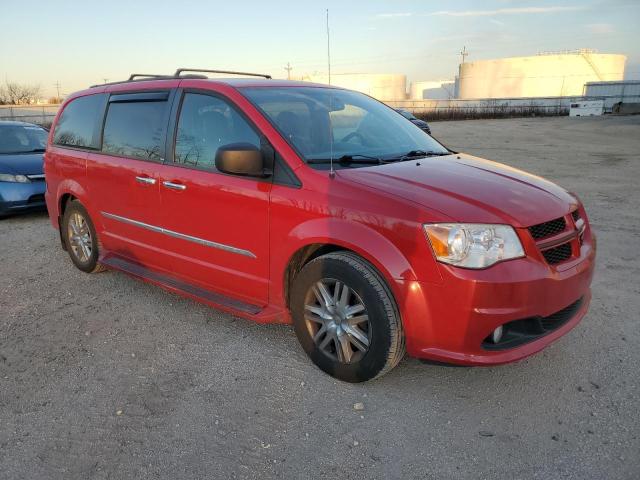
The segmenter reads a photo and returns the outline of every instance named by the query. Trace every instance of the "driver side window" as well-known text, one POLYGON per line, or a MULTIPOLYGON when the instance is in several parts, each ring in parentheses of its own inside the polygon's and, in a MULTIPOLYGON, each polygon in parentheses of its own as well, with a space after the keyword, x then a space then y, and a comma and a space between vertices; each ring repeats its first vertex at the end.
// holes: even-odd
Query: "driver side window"
POLYGON ((215 170, 215 157, 219 147, 233 143, 249 143, 260 148, 260 138, 253 129, 239 113, 225 101, 217 97, 202 94, 188 93, 184 96, 178 123, 174 156, 174 162, 193 167, 215 170))

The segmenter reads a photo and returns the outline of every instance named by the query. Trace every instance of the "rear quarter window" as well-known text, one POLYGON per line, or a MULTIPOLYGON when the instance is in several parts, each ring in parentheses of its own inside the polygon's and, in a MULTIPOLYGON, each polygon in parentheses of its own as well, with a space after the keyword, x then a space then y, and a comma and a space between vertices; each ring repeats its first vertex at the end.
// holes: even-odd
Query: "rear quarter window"
POLYGON ((106 95, 102 94, 97 94, 76 98, 66 105, 56 125, 54 133, 53 143, 57 145, 81 148, 95 149, 99 149, 99 134, 103 116, 106 99, 106 95))

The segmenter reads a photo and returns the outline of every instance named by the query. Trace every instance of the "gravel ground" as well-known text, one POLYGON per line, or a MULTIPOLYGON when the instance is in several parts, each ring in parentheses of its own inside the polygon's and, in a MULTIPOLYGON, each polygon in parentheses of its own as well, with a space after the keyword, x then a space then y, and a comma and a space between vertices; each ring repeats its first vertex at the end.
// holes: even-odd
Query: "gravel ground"
POLYGON ((289 326, 261 326, 232 317, 115 272, 86 276, 71 265, 44 213, 0 220, 0 479, 73 478, 375 478, 634 479, 640 477, 640 355, 638 345, 640 218, 639 167, 640 117, 635 117, 522 119, 432 123, 434 135, 453 148, 507 163, 546 177, 581 195, 599 238, 599 255, 590 313, 575 330, 537 356, 515 364, 492 368, 449 368, 407 359, 385 377, 363 385, 344 384, 324 375, 307 360, 289 326))

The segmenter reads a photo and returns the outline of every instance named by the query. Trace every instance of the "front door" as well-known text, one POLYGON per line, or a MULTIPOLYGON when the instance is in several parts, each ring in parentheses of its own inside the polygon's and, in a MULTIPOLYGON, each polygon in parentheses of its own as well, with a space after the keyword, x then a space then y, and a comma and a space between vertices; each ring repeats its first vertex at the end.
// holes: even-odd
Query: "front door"
POLYGON ((181 96, 171 163, 161 164, 159 179, 162 224, 168 239, 175 274, 204 288, 259 306, 264 306, 268 301, 269 251, 269 194, 272 184, 267 180, 224 174, 215 169, 215 156, 219 146, 234 143, 249 143, 261 147, 261 137, 232 104, 224 98, 206 93, 185 91, 181 96))

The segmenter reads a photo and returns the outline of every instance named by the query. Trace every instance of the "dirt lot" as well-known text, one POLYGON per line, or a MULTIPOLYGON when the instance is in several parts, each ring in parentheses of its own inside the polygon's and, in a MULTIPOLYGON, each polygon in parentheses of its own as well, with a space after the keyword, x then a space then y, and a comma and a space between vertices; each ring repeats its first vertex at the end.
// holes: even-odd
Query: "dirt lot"
POLYGON ((640 116, 584 119, 556 118, 433 123, 434 135, 453 148, 507 163, 547 177, 581 195, 599 239, 599 256, 591 312, 576 329, 541 354, 516 364, 494 368, 456 368, 428 365, 409 358, 383 379, 362 385, 342 384, 321 373, 306 359, 289 326, 260 326, 228 316, 115 272, 86 276, 72 266, 43 213, 0 220, 0 479, 73 478, 381 478, 628 479, 640 477, 640 330, 637 323, 640 310, 640 163, 640 116), (353 409, 356 402, 364 403, 363 411, 353 409))

